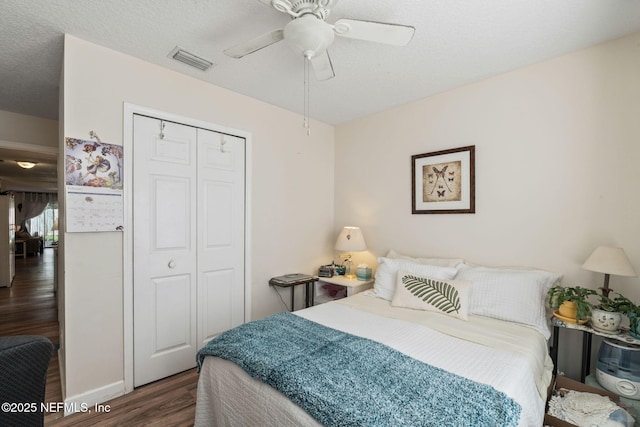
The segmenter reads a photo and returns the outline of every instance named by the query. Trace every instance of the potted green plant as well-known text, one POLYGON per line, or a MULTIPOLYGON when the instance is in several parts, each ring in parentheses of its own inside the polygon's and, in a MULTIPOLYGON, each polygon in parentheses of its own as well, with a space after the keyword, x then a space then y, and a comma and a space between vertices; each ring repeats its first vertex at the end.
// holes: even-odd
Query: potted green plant
POLYGON ((629 334, 635 338, 640 340, 640 307, 636 305, 631 301, 625 313, 629 320, 629 334))
POLYGON ((598 295, 599 304, 592 308, 591 323, 593 328, 602 332, 618 333, 623 315, 630 309, 633 304, 631 301, 622 295, 615 293, 616 297, 614 299, 604 295, 598 295))
POLYGON ((629 334, 635 338, 640 340, 640 328, 639 330, 640 322, 640 307, 635 306, 633 310, 628 311, 626 314, 629 319, 630 324, 629 329, 629 334))
POLYGON ((589 297, 596 294, 596 290, 580 287, 571 287, 553 286, 548 292, 550 308, 559 309, 553 314, 562 320, 572 323, 577 323, 581 324, 586 323, 591 313, 592 304, 589 301, 589 297))

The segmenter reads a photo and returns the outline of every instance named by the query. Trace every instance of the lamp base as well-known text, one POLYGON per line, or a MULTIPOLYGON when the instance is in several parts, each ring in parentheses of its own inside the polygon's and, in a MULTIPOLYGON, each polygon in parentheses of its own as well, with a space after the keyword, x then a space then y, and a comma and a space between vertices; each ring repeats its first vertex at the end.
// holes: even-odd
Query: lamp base
POLYGON ((603 296, 608 297, 609 293, 613 290, 609 288, 609 283, 610 275, 606 273, 605 272, 604 278, 604 282, 603 287, 598 288, 601 290, 603 296))

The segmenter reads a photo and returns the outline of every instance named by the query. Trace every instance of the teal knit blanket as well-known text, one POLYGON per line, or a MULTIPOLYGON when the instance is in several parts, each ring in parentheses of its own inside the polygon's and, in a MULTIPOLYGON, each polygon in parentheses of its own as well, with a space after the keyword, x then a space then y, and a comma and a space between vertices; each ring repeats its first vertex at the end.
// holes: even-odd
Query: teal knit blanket
POLYGON ((247 323, 224 333, 209 342, 198 352, 197 361, 200 370, 205 356, 216 356, 236 363, 250 375, 278 390, 325 426, 483 426, 492 427, 517 425, 521 410, 520 404, 488 385, 476 382, 421 362, 380 343, 332 329, 284 311, 264 319, 247 323))

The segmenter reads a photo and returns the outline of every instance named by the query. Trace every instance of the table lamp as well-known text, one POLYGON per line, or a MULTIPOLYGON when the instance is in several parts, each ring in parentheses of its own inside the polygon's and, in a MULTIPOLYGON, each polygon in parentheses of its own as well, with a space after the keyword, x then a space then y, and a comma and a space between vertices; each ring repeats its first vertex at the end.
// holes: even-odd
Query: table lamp
POLYGON ((605 274, 603 287, 601 287, 602 295, 607 296, 611 290, 609 287, 609 278, 611 274, 620 276, 633 277, 638 276, 622 248, 599 246, 595 250, 581 267, 586 270, 605 274))
POLYGON ((345 277, 353 280, 356 276, 350 272, 351 256, 351 252, 363 251, 366 250, 366 243, 359 227, 345 226, 340 233, 335 244, 335 249, 339 251, 349 252, 345 261, 348 263, 345 277))

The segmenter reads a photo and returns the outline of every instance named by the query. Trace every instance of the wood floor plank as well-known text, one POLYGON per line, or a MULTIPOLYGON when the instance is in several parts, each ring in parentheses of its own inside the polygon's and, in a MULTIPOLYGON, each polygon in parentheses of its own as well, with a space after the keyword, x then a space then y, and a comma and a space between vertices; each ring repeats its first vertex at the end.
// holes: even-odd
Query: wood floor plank
POLYGON ((102 426, 193 426, 195 414, 195 395, 193 391, 197 383, 198 374, 193 369, 157 382, 143 386, 126 395, 107 402, 109 412, 98 412, 94 411, 74 414, 48 423, 46 427, 77 427, 89 425, 102 426))
MULTIPOLYGON (((54 261, 53 249, 47 248, 42 255, 32 255, 25 258, 16 258, 15 277, 11 287, 0 287, 0 335, 38 335, 47 337, 53 343, 56 349, 59 344, 59 324, 57 318, 57 309, 56 296, 53 289, 54 261)), ((45 402, 62 402, 62 395, 57 352, 54 351, 47 373, 47 382, 45 392, 45 402)), ((46 414, 45 419, 51 415, 46 414)))

